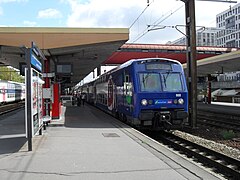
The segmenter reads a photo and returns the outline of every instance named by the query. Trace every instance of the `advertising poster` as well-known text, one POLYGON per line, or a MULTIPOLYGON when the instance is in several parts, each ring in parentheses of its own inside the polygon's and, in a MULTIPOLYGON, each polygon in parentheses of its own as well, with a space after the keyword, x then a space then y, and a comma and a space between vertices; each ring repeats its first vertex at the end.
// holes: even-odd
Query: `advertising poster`
POLYGON ((32 109, 32 123, 33 129, 32 127, 33 136, 37 133, 42 126, 43 124, 43 119, 42 121, 43 116, 42 109, 42 85, 44 82, 41 78, 42 75, 34 69, 33 68, 31 69, 32 73, 32 87, 31 85, 32 91, 32 109))
POLYGON ((42 75, 40 74, 39 73, 38 82, 38 106, 39 122, 39 126, 40 128, 43 124, 43 88, 42 86, 44 82, 42 79, 42 75))

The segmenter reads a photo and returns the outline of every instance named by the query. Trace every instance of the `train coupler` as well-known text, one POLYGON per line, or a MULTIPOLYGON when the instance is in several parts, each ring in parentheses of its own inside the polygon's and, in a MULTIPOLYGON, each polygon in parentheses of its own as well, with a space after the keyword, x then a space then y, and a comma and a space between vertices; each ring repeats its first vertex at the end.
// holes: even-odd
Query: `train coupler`
POLYGON ((153 127, 157 127, 156 128, 160 127, 165 128, 170 128, 168 127, 172 126, 171 120, 171 116, 170 112, 159 112, 155 113, 153 120, 153 127))

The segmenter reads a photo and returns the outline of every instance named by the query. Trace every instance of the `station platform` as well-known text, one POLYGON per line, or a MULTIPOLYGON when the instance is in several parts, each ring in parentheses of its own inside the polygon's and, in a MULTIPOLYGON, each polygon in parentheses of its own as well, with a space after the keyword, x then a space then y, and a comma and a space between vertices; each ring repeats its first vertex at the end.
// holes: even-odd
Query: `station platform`
MULTIPOLYGON (((5 150, 0 152, 0 179, 5 180, 40 180, 44 179, 59 180, 63 179, 106 180, 118 180, 122 179, 137 180, 141 179, 146 180, 152 180, 161 179, 172 180, 222 179, 205 168, 177 153, 163 145, 147 137, 143 134, 103 112, 89 105, 79 107, 75 106, 63 107, 61 118, 52 122, 43 134, 33 138, 33 151, 28 152, 27 141, 20 148, 16 148, 14 152, 5 150)), ((19 121, 24 118, 24 110, 18 112, 13 116, 18 117, 19 121)), ((1 141, 4 136, 0 134, 0 150, 2 147, 1 141)), ((7 121, 12 118, 10 115, 3 120, 7 121)), ((15 137, 12 134, 11 138, 15 137)))
POLYGON ((198 103, 197 104, 197 109, 200 110, 212 112, 219 112, 223 114, 240 115, 240 104, 238 103, 231 103, 215 102, 210 103, 212 104, 207 104, 200 102, 198 103))

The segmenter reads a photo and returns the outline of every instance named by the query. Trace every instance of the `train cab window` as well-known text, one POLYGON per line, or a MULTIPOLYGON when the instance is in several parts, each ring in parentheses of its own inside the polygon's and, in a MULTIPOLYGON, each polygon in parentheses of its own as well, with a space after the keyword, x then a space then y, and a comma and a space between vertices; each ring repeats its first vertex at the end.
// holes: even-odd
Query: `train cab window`
POLYGON ((177 92, 178 91, 182 91, 183 89, 182 82, 181 78, 182 80, 180 73, 173 73, 169 72, 167 73, 163 73, 162 76, 162 83, 163 91, 173 91, 177 92))
POLYGON ((160 78, 159 74, 157 73, 141 73, 139 74, 140 82, 140 87, 141 91, 152 92, 157 92, 161 91, 160 78))

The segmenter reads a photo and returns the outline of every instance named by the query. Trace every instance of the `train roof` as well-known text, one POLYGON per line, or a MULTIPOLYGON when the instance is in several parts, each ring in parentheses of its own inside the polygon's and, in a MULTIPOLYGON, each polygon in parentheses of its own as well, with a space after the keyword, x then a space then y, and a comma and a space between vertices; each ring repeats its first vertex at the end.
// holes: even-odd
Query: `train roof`
POLYGON ((2 80, 0 78, 0 82, 11 83, 20 84, 21 85, 25 85, 25 83, 15 82, 14 81, 2 80))
MULTIPOLYGON (((178 65, 182 66, 182 64, 178 61, 173 59, 163 58, 142 58, 140 59, 133 59, 129 60, 126 62, 111 70, 99 76, 99 78, 104 75, 109 74, 120 69, 130 66, 133 62, 138 62, 152 60, 158 60, 167 61, 178 64, 178 65)), ((96 81, 98 79, 97 77, 96 81)))
POLYGON ((96 81, 102 77, 108 74, 113 73, 113 72, 118 70, 129 66, 134 62, 139 62, 143 61, 156 60, 156 61, 159 60, 163 61, 170 62, 180 65, 182 68, 182 64, 178 61, 173 59, 163 58, 143 58, 139 59, 132 59, 126 62, 111 70, 101 75, 97 78, 93 80, 83 84, 83 85, 78 86, 81 87, 88 84, 93 83, 95 81, 96 81))
POLYGON ((173 59, 163 58, 144 58, 140 59, 132 59, 122 64, 116 68, 113 69, 113 71, 116 69, 121 69, 131 65, 133 62, 139 62, 143 61, 156 60, 166 61, 174 63, 181 65, 182 64, 178 61, 173 59))

